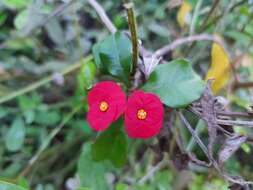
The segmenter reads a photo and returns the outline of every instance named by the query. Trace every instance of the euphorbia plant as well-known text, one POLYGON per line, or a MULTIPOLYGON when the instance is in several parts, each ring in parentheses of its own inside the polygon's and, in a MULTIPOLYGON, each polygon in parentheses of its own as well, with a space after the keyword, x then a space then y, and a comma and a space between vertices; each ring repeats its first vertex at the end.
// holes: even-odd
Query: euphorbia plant
POLYGON ((131 42, 125 33, 118 32, 111 35, 101 42, 95 45, 93 49, 94 60, 99 72, 104 77, 111 79, 99 82, 95 84, 88 94, 88 103, 89 109, 87 115, 87 119, 91 128, 100 132, 92 148, 93 156, 95 160, 101 160, 108 159, 117 166, 123 165, 126 160, 122 158, 127 156, 126 151, 128 146, 127 144, 126 135, 130 138, 148 139, 156 136, 160 131, 163 126, 164 114, 164 107, 177 108, 186 106, 201 96, 204 88, 204 83, 192 68, 191 63, 184 59, 177 60, 152 67, 152 72, 146 73, 148 65, 153 63, 146 63, 138 68, 133 70, 131 46, 131 42), (146 76, 146 81, 142 82, 135 86, 133 84, 136 79, 134 72, 138 70, 146 76), (119 118, 123 118, 124 122, 118 122, 119 118))

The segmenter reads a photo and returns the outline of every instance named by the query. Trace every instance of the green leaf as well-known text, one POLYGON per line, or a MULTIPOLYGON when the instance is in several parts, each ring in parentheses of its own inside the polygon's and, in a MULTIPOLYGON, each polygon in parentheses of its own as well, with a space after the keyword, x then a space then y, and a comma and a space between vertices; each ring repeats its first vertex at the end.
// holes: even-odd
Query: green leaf
POLYGON ((87 122, 87 121, 82 118, 80 119, 75 119, 75 120, 71 122, 71 126, 74 128, 80 129, 79 130, 83 133, 85 134, 83 135, 91 135, 93 133, 87 122))
POLYGON ((6 117, 4 116, 8 115, 8 110, 7 110, 2 107, 0 107, 0 119, 6 117))
POLYGON ((50 38, 54 41, 53 42, 59 45, 61 45, 65 43, 65 38, 63 30, 58 20, 56 19, 51 19, 46 25, 46 29, 50 38))
POLYGON ((30 124, 34 121, 35 115, 35 111, 33 110, 26 110, 25 112, 24 110, 23 116, 24 114, 25 122, 26 124, 30 124))
MULTIPOLYGON (((158 188, 156 189, 161 189, 162 190, 162 189, 171 190, 173 189, 172 183, 173 178, 172 174, 170 170, 167 171, 164 171, 158 172, 154 175, 153 184, 153 185, 158 188)), ((157 188, 153 188, 155 189, 157 188)))
POLYGON ((29 16, 29 14, 28 10, 24 10, 22 11, 15 17, 14 24, 17 30, 21 30, 26 24, 28 20, 29 16))
POLYGON ((91 86, 95 76, 96 72, 96 68, 94 63, 90 61, 91 62, 84 62, 86 60, 81 60, 82 63, 83 61, 81 68, 77 78, 78 80, 79 89, 85 90, 85 88, 89 88, 91 86))
POLYGON ((118 121, 110 126, 110 128, 100 134, 96 140, 96 141, 92 146, 92 156, 95 161, 107 160, 107 159, 111 161, 116 167, 120 167, 124 165, 126 163, 127 159, 127 140, 125 134, 122 130, 123 121, 124 120, 120 119, 118 121))
POLYGON ((40 103, 41 105, 42 99, 38 94, 35 93, 30 96, 19 96, 18 99, 18 104, 21 110, 24 111, 25 111, 37 108, 40 103))
POLYGON ((251 40, 252 36, 248 34, 242 32, 231 30, 227 30, 229 31, 225 32, 225 36, 228 37, 233 38, 231 39, 235 40, 235 42, 241 46, 243 46, 243 47, 247 46, 249 41, 251 40))
POLYGON ((31 49, 36 47, 35 41, 33 39, 29 38, 14 38, 16 39, 11 39, 7 40, 6 44, 8 48, 8 49, 15 50, 22 50, 31 49))
POLYGON ((0 12, 0 27, 3 23, 4 25, 4 21, 5 22, 7 18, 7 14, 4 12, 0 12))
POLYGON ((7 133, 5 140, 5 144, 7 149, 12 152, 13 152, 17 151, 21 149, 24 143, 25 137, 25 130, 24 121, 20 118, 16 118, 12 124, 12 125, 8 132, 7 133))
POLYGON ((29 5, 32 1, 33 0, 2 0, 2 3, 6 6, 10 8, 17 9, 23 8, 29 5))
POLYGON ((100 69, 103 74, 109 74, 120 79, 127 84, 129 83, 129 75, 131 71, 132 67, 131 45, 131 41, 130 40, 124 33, 120 32, 108 36, 104 41, 103 41, 93 46, 93 53, 96 65, 100 69))
POLYGON ((164 104, 170 107, 174 107, 174 108, 187 106, 189 104, 200 97, 204 89, 204 83, 198 75, 194 71, 190 63, 186 60, 182 59, 178 59, 164 64, 158 65, 151 75, 144 87, 142 88, 146 91, 152 92, 159 96, 164 104))
POLYGON ((56 111, 52 111, 44 110, 45 111, 40 111, 36 114, 35 118, 35 122, 41 125, 51 126, 55 125, 59 123, 61 119, 61 117, 60 113, 56 111))
POLYGON ((24 188, 29 189, 29 181, 23 177, 22 177, 18 179, 17 185, 18 185, 24 188))
POLYGON ((90 188, 91 190, 108 189, 109 189, 108 185, 105 178, 106 166, 104 162, 96 162, 92 160, 91 151, 91 144, 87 143, 85 143, 82 149, 82 151, 81 155, 79 159, 78 166, 78 174, 80 179, 81 185, 81 186, 90 188))
POLYGON ((54 190, 55 189, 53 185, 51 184, 46 184, 44 188, 44 190, 54 190))
POLYGON ((92 190, 90 188, 80 187, 76 189, 74 190, 92 190))
POLYGON ((148 25, 148 29, 157 35, 159 35, 159 36, 168 38, 170 34, 168 28, 167 28, 156 22, 152 22, 148 25))
POLYGON ((125 184, 121 183, 120 183, 116 185, 116 190, 128 190, 129 188, 129 186, 125 184))
POLYGON ((1 171, 1 176, 5 177, 6 178, 10 178, 16 175, 22 168, 23 167, 21 163, 17 162, 13 162, 5 168, 3 168, 5 169, 1 171))
POLYGON ((0 189, 3 190, 29 190, 24 188, 23 187, 17 186, 17 185, 6 182, 0 180, 0 189))

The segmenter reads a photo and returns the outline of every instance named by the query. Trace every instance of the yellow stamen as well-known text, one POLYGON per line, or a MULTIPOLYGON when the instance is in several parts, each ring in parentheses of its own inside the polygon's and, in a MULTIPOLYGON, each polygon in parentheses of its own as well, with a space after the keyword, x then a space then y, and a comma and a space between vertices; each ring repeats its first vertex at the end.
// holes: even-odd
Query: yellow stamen
POLYGON ((147 112, 143 109, 139 109, 137 113, 137 118, 141 120, 142 120, 146 119, 147 115, 147 112))
POLYGON ((99 107, 100 111, 104 112, 108 110, 109 106, 107 102, 105 101, 103 101, 101 102, 99 107))

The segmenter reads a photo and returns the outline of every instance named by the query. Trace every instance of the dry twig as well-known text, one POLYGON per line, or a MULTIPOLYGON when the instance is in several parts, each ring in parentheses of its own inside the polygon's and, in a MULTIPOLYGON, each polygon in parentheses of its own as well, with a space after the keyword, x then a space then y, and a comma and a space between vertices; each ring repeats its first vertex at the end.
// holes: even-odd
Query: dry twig
POLYGON ((101 20, 111 33, 115 33, 117 30, 117 29, 111 21, 107 15, 105 11, 101 5, 95 0, 87 0, 88 2, 94 9, 100 18, 101 20))
POLYGON ((159 49, 155 52, 155 54, 157 57, 161 57, 167 54, 167 53, 184 44, 188 44, 197 41, 213 41, 219 44, 226 50, 225 46, 222 40, 217 37, 213 35, 207 34, 201 34, 199 35, 195 35, 182 38, 180 38, 165 46, 159 49))
POLYGON ((129 29, 131 34, 132 46, 132 50, 133 56, 132 54, 133 62, 133 68, 132 75, 133 77, 138 69, 138 63, 139 53, 138 42, 137 29, 137 25, 134 12, 133 7, 134 6, 132 2, 128 0, 124 0, 124 6, 127 12, 128 17, 128 21, 129 29))

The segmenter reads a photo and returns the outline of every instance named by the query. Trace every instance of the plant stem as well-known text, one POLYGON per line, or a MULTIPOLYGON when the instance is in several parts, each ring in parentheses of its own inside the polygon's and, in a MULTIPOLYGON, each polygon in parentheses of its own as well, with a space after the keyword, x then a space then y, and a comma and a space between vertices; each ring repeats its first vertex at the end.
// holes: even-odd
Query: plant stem
POLYGON ((149 171, 138 181, 138 184, 142 185, 147 181, 154 176, 154 174, 165 166, 170 162, 167 161, 169 160, 165 158, 156 165, 151 167, 149 171))
POLYGON ((165 55, 169 52, 173 50, 179 46, 185 44, 194 42, 199 41, 212 41, 217 43, 221 46, 222 46, 224 50, 225 50, 228 55, 230 53, 227 51, 223 41, 215 36, 214 35, 206 34, 200 34, 198 35, 194 35, 177 39, 171 43, 162 47, 163 48, 157 49, 155 53, 156 57, 161 57, 165 55))
POLYGON ((220 0, 215 0, 209 12, 202 23, 200 28, 199 31, 202 32, 206 25, 208 21, 211 17, 212 14, 215 10, 219 4, 220 2, 220 0))
POLYGON ((190 36, 194 34, 194 31, 196 23, 199 13, 199 11, 203 1, 202 0, 198 0, 197 4, 195 8, 191 22, 190 29, 190 36))
POLYGON ((65 124, 69 122, 73 117, 82 107, 83 106, 79 106, 75 108, 65 117, 64 118, 60 124, 53 130, 51 132, 40 147, 36 154, 29 160, 28 164, 25 169, 21 172, 17 178, 18 180, 21 177, 26 175, 30 170, 30 169, 33 165, 39 158, 43 152, 50 144, 52 140, 61 130, 65 125, 65 124))
POLYGON ((94 8, 101 20, 105 25, 111 33, 113 33, 117 32, 117 29, 106 14, 106 13, 102 6, 95 0, 87 0, 88 3, 94 8))
POLYGON ((210 160, 211 160, 209 155, 207 147, 206 147, 199 137, 195 130, 194 130, 186 119, 180 111, 178 113, 181 120, 185 125, 191 134, 195 141, 200 147, 202 150, 210 160))
MULTIPOLYGON (((195 130, 195 132, 198 136, 203 130, 203 128, 202 128, 205 123, 204 124, 203 120, 200 119, 197 124, 195 130)), ((188 152, 192 151, 192 150, 194 147, 196 143, 194 138, 192 137, 194 136, 192 136, 186 148, 187 153, 188 152)))
MULTIPOLYGON (((51 75, 46 77, 19 90, 15 91, 0 98, 0 104, 2 104, 15 98, 21 95, 25 94, 38 88, 52 81, 53 80, 53 76, 51 75)), ((76 63, 71 65, 62 71, 60 73, 63 75, 67 75, 67 74, 72 72, 80 68, 83 62, 78 62, 76 63)), ((87 62, 91 60, 92 58, 91 54, 84 59, 84 62, 87 62)))
POLYGON ((132 50, 133 66, 132 75, 135 75, 136 71, 138 67, 138 54, 139 56, 138 44, 137 27, 136 20, 133 8, 133 2, 132 4, 131 0, 124 0, 124 6, 127 11, 128 21, 129 29, 131 34, 132 46, 132 50))

